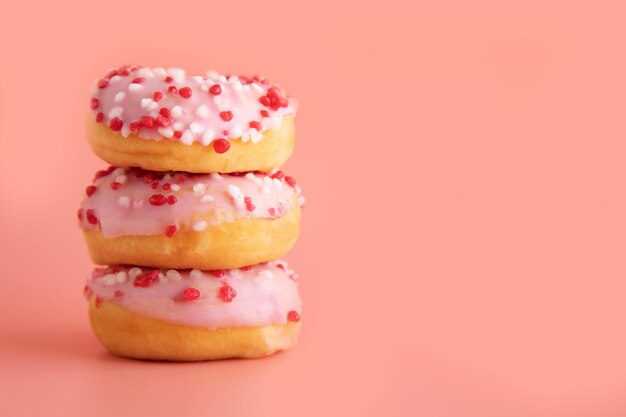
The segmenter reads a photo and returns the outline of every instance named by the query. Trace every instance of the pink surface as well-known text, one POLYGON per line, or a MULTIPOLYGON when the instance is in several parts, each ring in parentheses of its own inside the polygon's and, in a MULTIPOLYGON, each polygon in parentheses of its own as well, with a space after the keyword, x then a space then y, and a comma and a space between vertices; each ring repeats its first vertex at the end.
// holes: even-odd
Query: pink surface
POLYGON ((329 2, 197 2, 193 6, 157 0, 140 4, 114 0, 104 3, 16 2, 3 6, 0 21, 0 233, 2 273, 0 329, 0 416, 254 415, 259 416, 622 416, 626 414, 626 197, 624 192, 626 144, 626 7, 622 1, 434 2, 329 2), (297 151, 286 167, 307 196, 301 241, 286 258, 301 277, 303 333, 296 349, 264 360, 187 364, 146 363, 117 359, 105 353, 89 331, 81 284, 91 268, 74 216, 85 184, 103 163, 90 153, 83 134, 90 84, 109 67, 125 63, 183 67, 193 74, 211 67, 225 73, 261 73, 285 87, 299 102, 297 151))

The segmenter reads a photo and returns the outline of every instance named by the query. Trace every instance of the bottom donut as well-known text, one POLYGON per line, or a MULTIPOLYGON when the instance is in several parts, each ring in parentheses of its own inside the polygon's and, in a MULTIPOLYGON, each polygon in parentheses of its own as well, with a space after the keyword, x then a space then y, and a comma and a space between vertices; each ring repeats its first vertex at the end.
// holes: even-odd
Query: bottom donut
POLYGON ((174 361, 196 361, 232 358, 258 358, 289 348, 296 344, 300 327, 301 302, 297 290, 297 278, 284 262, 277 261, 240 269, 217 271, 181 270, 166 270, 132 267, 115 267, 99 268, 93 271, 85 287, 85 295, 89 301, 89 318, 95 335, 108 351, 119 356, 140 359, 174 361))

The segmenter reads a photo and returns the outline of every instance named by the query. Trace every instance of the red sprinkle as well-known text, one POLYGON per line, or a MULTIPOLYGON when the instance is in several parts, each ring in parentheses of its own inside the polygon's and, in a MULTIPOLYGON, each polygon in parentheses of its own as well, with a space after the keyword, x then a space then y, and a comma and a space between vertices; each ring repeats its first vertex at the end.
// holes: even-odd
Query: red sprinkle
POLYGON ((98 220, 94 213, 95 212, 91 209, 87 209, 85 214, 86 216, 87 222, 94 225, 98 224, 98 220))
POLYGON ((99 106, 99 100, 96 98, 92 98, 90 102, 90 108, 93 110, 97 109, 99 106))
POLYGON ((162 108, 159 110, 159 114, 165 117, 169 118, 171 113, 170 114, 170 110, 166 108, 162 108))
POLYGON ((221 88, 222 87, 218 84, 214 84, 211 88, 210 86, 209 92, 214 95, 220 95, 222 91, 221 88))
POLYGON ((223 139, 218 139, 212 142, 213 149, 216 151, 215 152, 220 154, 224 153, 228 151, 230 147, 230 143, 227 140, 223 139))
POLYGON ((109 126, 110 126, 111 130, 116 131, 122 130, 121 129, 123 124, 122 120, 116 117, 112 119, 109 126))
POLYGON ((123 185, 119 182, 115 181, 110 184, 111 189, 116 190, 120 189, 122 186, 123 185))
POLYGON ((97 86, 101 89, 103 89, 107 87, 108 85, 108 81, 104 79, 100 79, 97 83, 97 86))
POLYGON ((87 196, 89 197, 94 194, 97 189, 97 187, 93 185, 89 185, 91 186, 87 186, 85 191, 87 196))
POLYGON ((86 298, 90 298, 93 293, 92 288, 87 285, 85 285, 83 291, 83 293, 86 298))
POLYGON ((218 291, 218 296, 222 301, 226 302, 230 302, 235 298, 237 294, 236 290, 231 287, 227 284, 224 284, 218 291))
POLYGON ((282 179, 284 177, 284 173, 280 170, 279 170, 270 177, 273 179, 282 179))
POLYGON ((95 119, 97 123, 98 123, 102 122, 104 118, 104 114, 101 112, 97 113, 97 114, 95 119))
POLYGON ((224 270, 212 270, 208 272, 212 275, 212 276, 220 278, 224 276, 225 272, 224 270))
POLYGON ((163 190, 167 191, 171 189, 171 184, 169 183, 164 183, 162 187, 163 190))
POLYGON ((252 202, 252 201, 251 197, 247 196, 245 197, 244 198, 244 202, 247 210, 251 212, 255 210, 255 206, 252 202))
POLYGON ((169 195, 166 200, 167 202, 167 204, 172 205, 176 203, 177 202, 177 198, 173 195, 169 195))
POLYGON ((165 82, 167 83, 171 83, 173 80, 174 79, 170 76, 168 76, 165 78, 165 82))
POLYGON ((262 129, 262 125, 260 122, 256 121, 250 121, 249 124, 250 128, 253 128, 257 130, 257 131, 261 131, 262 129))
POLYGON ((291 310, 293 311, 289 311, 287 317, 288 321, 293 322, 299 322, 301 318, 299 313, 295 311, 291 310))
POLYGON ((149 287, 154 284, 159 274, 159 269, 150 271, 137 275, 134 281, 133 285, 136 287, 142 287, 144 288, 149 287))
POLYGON ((240 268, 240 270, 244 271, 248 271, 252 269, 252 268, 251 264, 250 266, 245 266, 240 268))
POLYGON ((157 126, 162 127, 167 127, 171 126, 172 122, 169 118, 162 116, 164 115, 159 115, 158 117, 157 115, 156 122, 157 126))
POLYGON ((177 87, 173 86, 169 86, 167 90, 169 93, 174 95, 177 94, 178 90, 177 87))
POLYGON ((260 113, 262 117, 269 117, 270 115, 268 111, 266 110, 261 110, 260 113))
POLYGON ((77 216, 80 221, 82 221, 83 218, 82 209, 79 209, 77 213, 77 216))
POLYGON ((133 83, 140 84, 144 82, 145 80, 145 78, 139 77, 134 79, 130 82, 133 83))
POLYGON ((192 95, 192 90, 188 87, 184 87, 179 90, 180 95, 184 98, 190 98, 192 95))
POLYGON ((161 194, 155 194, 150 197, 149 198, 149 202, 151 205, 160 206, 166 203, 166 199, 167 200, 165 196, 161 194))
POLYGON ((140 121, 140 122, 143 127, 150 128, 154 128, 156 123, 156 121, 153 117, 149 116, 141 116, 140 121))
POLYGON ((293 178, 289 176, 285 176, 284 178, 285 182, 291 186, 291 187, 295 187, 296 186, 296 182, 293 178))
POLYGON ((96 308, 100 308, 100 307, 102 303, 102 299, 98 296, 96 296, 95 300, 95 304, 96 308))
POLYGON ((174 131, 174 137, 178 139, 180 139, 182 136, 182 131, 174 131))
POLYGON ((141 126, 141 123, 139 122, 131 122, 129 125, 130 130, 132 133, 136 133, 140 130, 141 126))
POLYGON ((170 238, 176 233, 178 229, 177 225, 173 224, 166 226, 165 233, 165 235, 169 238, 170 238))
POLYGON ((224 121, 228 121, 232 120, 233 116, 233 113, 230 111, 222 111, 224 112, 220 112, 220 116, 224 121))
POLYGON ((120 290, 116 290, 114 294, 114 295, 116 298, 120 298, 120 297, 124 296, 124 292, 120 290))
POLYGON ((153 100, 156 102, 158 102, 163 99, 163 93, 158 91, 153 93, 153 100))
POLYGON ((185 301, 192 301, 197 300, 200 296, 200 292, 199 290, 195 288, 189 287, 190 288, 185 288, 183 291, 183 295, 182 299, 185 301))
POLYGON ((274 216, 276 213, 276 209, 272 207, 268 208, 268 213, 272 216, 274 216))
POLYGON ((153 181, 151 184, 151 188, 155 190, 157 189, 159 185, 159 181, 153 181))

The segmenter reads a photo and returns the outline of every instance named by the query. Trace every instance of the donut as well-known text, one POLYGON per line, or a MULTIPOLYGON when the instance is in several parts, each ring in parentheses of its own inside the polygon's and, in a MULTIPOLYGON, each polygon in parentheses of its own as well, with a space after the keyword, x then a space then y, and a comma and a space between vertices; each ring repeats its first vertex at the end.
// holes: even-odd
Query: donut
POLYGON ((185 171, 197 173, 259 171, 267 172, 279 167, 290 157, 294 144, 294 119, 298 104, 279 87, 260 77, 227 76, 211 71, 204 76, 188 76, 183 69, 169 69, 132 66, 124 66, 111 71, 97 82, 92 91, 90 102, 91 115, 87 123, 87 139, 94 152, 109 164, 120 166, 132 166, 154 171, 185 171))
POLYGON ((78 212, 78 222, 83 231, 92 262, 101 265, 127 264, 165 268, 230 269, 277 259, 286 254, 298 238, 301 212, 300 207, 305 202, 294 179, 279 171, 269 174, 257 172, 222 174, 195 174, 180 172, 159 172, 127 167, 110 167, 105 170, 97 172, 92 183, 85 190, 85 197, 78 212))
POLYGON ((105 348, 115 355, 140 359, 178 361, 194 361, 233 358, 254 358, 266 356, 294 345, 298 337, 302 304, 297 290, 297 277, 282 260, 238 269, 203 271, 197 269, 187 270, 144 268, 129 266, 112 266, 95 269, 88 278, 83 292, 89 303, 88 311, 93 332, 105 348))

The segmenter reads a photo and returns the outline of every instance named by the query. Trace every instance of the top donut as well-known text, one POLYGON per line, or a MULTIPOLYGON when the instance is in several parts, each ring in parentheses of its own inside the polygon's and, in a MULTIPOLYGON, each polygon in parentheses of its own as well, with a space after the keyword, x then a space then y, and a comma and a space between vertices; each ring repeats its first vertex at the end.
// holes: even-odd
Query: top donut
POLYGON ((189 76, 181 69, 150 68, 137 66, 123 66, 108 72, 93 88, 90 103, 91 115, 87 124, 87 138, 94 152, 108 163, 117 166, 134 166, 157 171, 183 171, 199 173, 221 172, 262 171, 266 172, 281 166, 291 155, 294 142, 294 119, 298 104, 279 87, 260 77, 226 76, 209 70, 205 76, 189 76))

